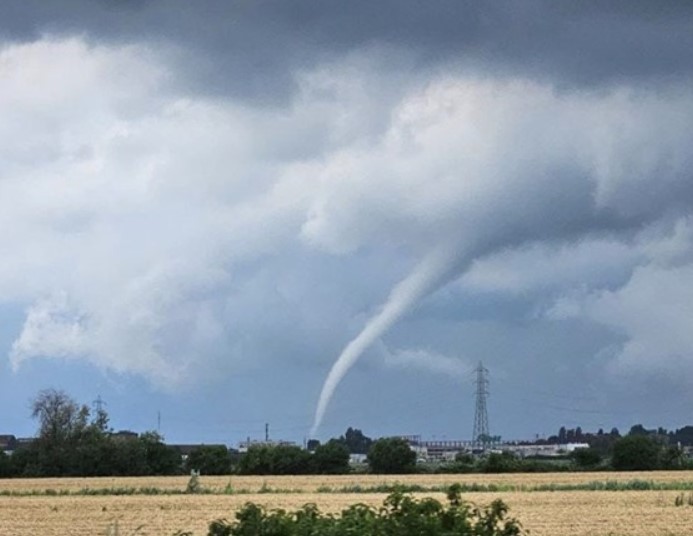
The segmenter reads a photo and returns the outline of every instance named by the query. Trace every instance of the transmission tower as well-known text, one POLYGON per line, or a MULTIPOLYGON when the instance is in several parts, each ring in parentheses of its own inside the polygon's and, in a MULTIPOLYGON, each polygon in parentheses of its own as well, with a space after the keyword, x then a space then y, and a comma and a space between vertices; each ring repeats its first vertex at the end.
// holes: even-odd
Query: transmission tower
POLYGON ((474 445, 479 448, 485 448, 490 441, 488 418, 486 399, 488 395, 488 387, 489 383, 488 376, 488 371, 480 361, 476 369, 476 399, 473 438, 474 445))

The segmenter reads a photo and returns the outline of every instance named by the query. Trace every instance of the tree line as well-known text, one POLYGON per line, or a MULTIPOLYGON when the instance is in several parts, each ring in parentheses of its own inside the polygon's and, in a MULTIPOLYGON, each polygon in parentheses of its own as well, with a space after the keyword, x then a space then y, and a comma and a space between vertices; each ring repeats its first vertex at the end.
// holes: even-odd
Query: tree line
POLYGON ((366 455, 367 470, 373 473, 401 474, 414 472, 473 473, 529 472, 567 470, 644 470, 689 468, 692 462, 685 457, 679 443, 689 444, 688 437, 693 443, 693 427, 685 427, 674 432, 658 429, 649 430, 640 425, 633 426, 625 437, 614 428, 609 432, 583 433, 581 429, 561 429, 556 436, 549 437, 544 443, 584 442, 589 445, 559 459, 522 459, 509 452, 491 452, 480 457, 461 452, 454 460, 433 464, 417 464, 416 455, 405 440, 397 438, 371 439, 355 428, 348 428, 345 434, 322 444, 315 440, 309 441, 307 450, 293 445, 261 444, 250 446, 245 454, 230 450, 222 445, 198 447, 184 456, 178 448, 165 444, 162 436, 152 431, 128 438, 111 432, 107 413, 98 407, 94 413, 85 405, 80 405, 63 392, 50 389, 40 392, 31 403, 32 415, 38 422, 37 436, 34 441, 16 450, 9 456, 0 450, 0 477, 89 476, 128 476, 184 474, 194 470, 207 474, 289 475, 300 474, 343 474, 351 472, 350 454, 366 455))
MULTIPOLYGON (((222 445, 197 447, 185 456, 174 446, 166 445, 162 436, 152 430, 139 435, 125 436, 112 433, 107 412, 99 407, 93 413, 88 406, 79 404, 64 392, 52 388, 40 392, 31 403, 31 415, 39 422, 36 438, 8 455, 0 450, 0 477, 103 476, 130 476, 186 474, 193 470, 206 474, 341 474, 350 472, 350 453, 371 453, 371 466, 381 472, 394 470, 383 459, 391 454, 389 441, 375 442, 356 429, 349 428, 345 435, 333 439, 322 445, 314 440, 307 451, 297 446, 263 444, 251 446, 246 453, 241 454, 222 445)), ((414 453, 406 446, 406 462, 400 471, 409 471, 415 463, 414 453)))

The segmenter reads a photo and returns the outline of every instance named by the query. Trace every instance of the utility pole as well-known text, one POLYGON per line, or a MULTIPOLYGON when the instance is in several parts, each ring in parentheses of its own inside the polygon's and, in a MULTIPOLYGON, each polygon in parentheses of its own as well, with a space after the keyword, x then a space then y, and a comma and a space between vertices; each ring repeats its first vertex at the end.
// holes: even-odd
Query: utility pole
POLYGON ((490 441, 490 437, 486 399, 488 395, 488 387, 489 383, 488 376, 488 371, 480 361, 476 369, 476 399, 473 438, 473 444, 478 448, 485 449, 490 441))

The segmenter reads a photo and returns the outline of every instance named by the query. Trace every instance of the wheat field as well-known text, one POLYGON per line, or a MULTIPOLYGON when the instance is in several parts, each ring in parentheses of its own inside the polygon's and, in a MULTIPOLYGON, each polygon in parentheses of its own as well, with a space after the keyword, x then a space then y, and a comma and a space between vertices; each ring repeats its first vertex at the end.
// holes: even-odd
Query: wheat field
MULTIPOLYGON (((496 475, 417 475, 388 477, 372 475, 325 477, 200 477, 203 486, 221 491, 231 482, 234 488, 260 489, 263 485, 292 492, 188 495, 136 495, 62 496, 44 495, 0 496, 0 534, 13 536, 46 535, 171 535, 179 530, 192 531, 196 535, 204 535, 209 521, 219 518, 232 518, 235 510, 250 501, 272 508, 293 509, 311 501, 327 511, 338 511, 355 502, 379 505, 387 494, 380 493, 316 493, 317 488, 360 485, 364 487, 396 482, 426 486, 436 486, 456 482, 535 484, 588 482, 605 478, 629 481, 635 478, 664 482, 688 482, 693 480, 693 473, 671 473, 496 475)), ((509 504, 511 511, 534 536, 643 535, 693 535, 693 506, 675 507, 676 491, 590 491, 520 492, 468 493, 462 497, 481 506, 499 497, 509 504)), ((186 477, 153 478, 23 479, 0 481, 0 490, 71 490, 115 488, 156 488, 180 491, 188 481, 186 477)), ((423 493, 416 496, 432 496, 444 501, 442 493, 423 493)))
MULTIPOLYGON (((660 483, 693 482, 693 471, 657 471, 653 472, 607 472, 504 474, 489 474, 381 475, 272 476, 203 476, 200 481, 204 487, 215 492, 222 492, 230 486, 233 490, 248 492, 259 491, 264 487, 274 490, 300 492, 317 492, 321 487, 336 490, 358 486, 369 488, 381 485, 418 485, 424 487, 439 487, 456 483, 469 484, 473 483, 525 487, 553 484, 580 484, 598 481, 628 482, 636 479, 660 483)), ((67 492, 77 492, 87 489, 95 490, 125 488, 154 488, 164 491, 183 491, 189 479, 188 476, 164 476, 160 477, 104 477, 13 479, 0 480, 0 493, 8 491, 25 492, 51 490, 67 492)))

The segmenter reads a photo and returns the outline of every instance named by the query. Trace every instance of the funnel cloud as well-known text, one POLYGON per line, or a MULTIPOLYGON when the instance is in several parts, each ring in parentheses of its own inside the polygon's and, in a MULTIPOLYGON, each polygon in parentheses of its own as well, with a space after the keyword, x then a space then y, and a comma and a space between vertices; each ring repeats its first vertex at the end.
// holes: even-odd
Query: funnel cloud
POLYGON ((437 250, 423 260, 408 277, 395 286, 381 311, 374 316, 360 333, 344 349, 330 370, 321 391, 311 432, 312 437, 317 433, 331 399, 340 382, 365 351, 395 323, 424 297, 445 283, 455 262, 459 262, 459 255, 454 249, 437 250))
POLYGON ((693 253, 693 3, 667 0, 563 3, 535 0, 520 3, 398 0, 338 2, 304 0, 245 2, 63 0, 0 2, 0 396, 5 432, 28 437, 35 431, 26 413, 26 398, 46 387, 63 389, 82 401, 106 399, 114 428, 142 431, 155 427, 158 408, 168 441, 219 443, 262 437, 269 421, 274 440, 337 437, 350 425, 373 437, 406 433, 465 438, 473 427, 465 365, 483 360, 494 382, 488 408, 501 436, 521 439, 579 425, 585 430, 688 424, 692 381, 693 253), (560 399, 578 388, 582 400, 572 408, 560 399))

